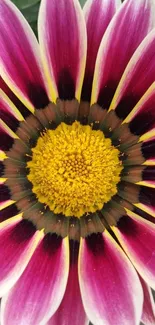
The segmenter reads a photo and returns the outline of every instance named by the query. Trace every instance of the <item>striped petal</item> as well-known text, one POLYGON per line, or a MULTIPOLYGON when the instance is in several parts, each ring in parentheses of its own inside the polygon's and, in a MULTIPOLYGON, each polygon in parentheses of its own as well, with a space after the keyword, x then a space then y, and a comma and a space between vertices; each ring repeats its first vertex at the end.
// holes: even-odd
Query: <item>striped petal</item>
POLYGON ((127 65, 134 52, 145 37, 155 26, 155 22, 154 18, 155 14, 155 4, 153 0, 129 0, 125 1, 120 10, 116 14, 108 27, 106 32, 104 36, 98 53, 93 84, 93 87, 91 103, 97 102, 104 108, 108 109, 118 84, 127 65))
POLYGON ((0 120, 0 150, 4 150, 5 151, 9 150, 12 146, 15 138, 16 140, 18 137, 2 120, 1 118, 0 120))
POLYGON ((0 117, 13 131, 17 131, 16 130, 19 124, 19 120, 20 121, 24 120, 22 116, 13 103, 5 93, 0 89, 0 117))
POLYGON ((149 139, 143 142, 142 145, 142 149, 141 149, 143 156, 146 160, 146 163, 144 164, 151 165, 155 165, 155 137, 151 138, 153 139, 149 139))
POLYGON ((144 298, 143 309, 142 317, 141 318, 144 324, 147 325, 154 325, 155 323, 155 303, 153 299, 153 296, 151 290, 144 280, 141 277, 141 282, 144 294, 144 298))
POLYGON ((18 109, 21 113, 24 118, 28 116, 30 113, 30 112, 23 104, 15 95, 4 81, 1 77, 0 75, 0 89, 5 93, 18 109))
POLYGON ((48 99, 46 93, 41 70, 41 65, 39 55, 39 47, 36 39, 29 25, 25 19, 20 12, 12 2, 8 0, 0 0, 0 46, 1 50, 0 59, 1 64, 0 67, 0 74, 6 83, 20 100, 33 112, 34 107, 37 108, 46 106, 48 103, 48 99))
MULTIPOLYGON (((4 201, 2 200, 0 200, 0 211, 1 211, 7 207, 8 207, 15 203, 16 202, 10 199, 5 199, 4 201)), ((3 183, 1 183, 1 186, 3 186, 3 183)), ((1 191, 1 187, 0 189, 1 191)), ((1 196, 0 198, 1 199, 1 196)))
POLYGON ((147 213, 151 214, 154 218, 155 216, 155 203, 154 199, 155 195, 155 189, 153 188, 148 187, 144 186, 140 186, 126 182, 121 182, 118 186, 118 192, 119 196, 126 200, 140 209, 141 209, 147 213))
POLYGON ((36 325, 44 323, 52 316, 59 306, 63 297, 67 281, 69 264, 68 247, 68 243, 67 238, 63 240, 55 235, 47 234, 40 243, 33 255, 26 269, 16 284, 2 300, 2 323, 9 325, 36 325))
POLYGON ((85 74, 83 86, 82 91, 82 100, 86 101, 90 101, 91 95, 92 84, 96 59, 98 50, 103 36, 114 14, 121 4, 121 0, 88 0, 85 5, 83 9, 85 17, 87 30, 87 56, 85 74))
POLYGON ((123 248, 131 260, 133 264, 141 276, 150 287, 155 288, 155 271, 154 273, 155 267, 155 224, 152 223, 144 219, 132 212, 128 211, 126 216, 124 216, 118 221, 117 227, 113 226, 112 228, 123 248))
POLYGON ((80 97, 84 73, 86 57, 86 27, 82 11, 78 0, 51 0, 42 0, 39 15, 39 39, 41 47, 43 62, 48 83, 49 99, 56 101, 56 97, 60 97, 62 99, 73 99, 75 96, 79 101, 80 97))
POLYGON ((81 239, 81 244, 79 260, 79 273, 82 298, 85 310, 91 322, 95 325, 109 325, 113 324, 118 325, 122 324, 125 325, 139 325, 142 310, 143 296, 142 289, 136 272, 131 264, 121 249, 106 230, 102 235, 92 235, 86 239, 81 239))
POLYGON ((34 226, 26 220, 22 220, 21 215, 17 215, 11 219, 5 221, 0 224, 0 259, 1 263, 0 272, 0 296, 2 297, 16 282, 24 270, 32 255, 35 249, 37 244, 40 237, 40 233, 36 231, 34 226))
POLYGON ((78 279, 78 272, 77 265, 78 251, 79 247, 78 242, 72 241, 70 243, 70 267, 68 281, 64 297, 58 309, 54 315, 49 321, 46 325, 66 325, 70 324, 79 325, 88 325, 89 321, 87 319, 82 303, 78 279))
POLYGON ((125 70, 119 84, 112 102, 110 109, 115 109, 118 116, 123 119, 128 115, 154 81, 155 69, 155 50, 154 52, 155 44, 155 29, 153 29, 143 41, 137 49, 132 57, 125 70))
POLYGON ((155 127, 155 109, 154 111, 155 103, 155 82, 154 82, 137 104, 135 107, 127 117, 124 121, 125 123, 129 123, 129 126, 130 130, 133 134, 141 136, 141 135, 146 133, 148 132, 155 127))
POLYGON ((140 188, 139 197, 139 203, 136 204, 136 206, 140 208, 148 213, 149 213, 155 217, 155 199, 154 201, 155 195, 155 189, 153 188, 149 188, 141 186, 140 188))
POLYGON ((13 204, 7 207, 2 210, 0 210, 0 222, 2 222, 10 218, 11 218, 19 213, 19 212, 15 204, 13 204))

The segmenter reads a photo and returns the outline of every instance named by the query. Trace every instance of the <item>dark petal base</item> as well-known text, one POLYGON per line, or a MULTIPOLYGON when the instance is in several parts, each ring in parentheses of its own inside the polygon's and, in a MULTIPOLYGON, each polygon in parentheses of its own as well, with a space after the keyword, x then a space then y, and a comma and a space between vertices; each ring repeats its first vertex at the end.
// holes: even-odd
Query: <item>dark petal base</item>
POLYGON ((138 202, 154 207, 155 190, 142 187, 135 184, 137 182, 144 181, 155 180, 155 174, 154 167, 141 166, 147 159, 154 158, 154 151, 155 143, 153 139, 145 143, 138 143, 139 137, 130 125, 126 123, 122 124, 122 115, 118 115, 118 110, 109 112, 98 104, 95 104, 90 107, 90 103, 82 101, 80 104, 74 99, 68 101, 70 94, 66 94, 67 101, 63 99, 64 95, 62 90, 62 99, 57 99, 56 105, 52 103, 48 104, 45 108, 37 107, 34 114, 30 114, 26 117, 25 121, 20 123, 17 127, 16 133, 20 139, 14 140, 4 133, 2 140, 6 142, 4 149, 8 158, 1 162, 0 167, 1 177, 7 178, 6 182, 1 187, 1 202, 12 199, 17 202, 2 210, 0 222, 21 212, 23 215, 23 221, 33 223, 34 227, 40 230, 44 228, 45 234, 55 234, 61 237, 65 237, 68 235, 71 241, 78 242, 82 236, 92 240, 93 236, 99 236, 106 228, 112 235, 116 239, 110 227, 122 224, 122 220, 126 220, 126 209, 137 213, 148 220, 152 221, 152 217, 134 206, 138 202), (29 171, 26 166, 32 155, 32 149, 36 144, 39 137, 46 129, 54 129, 62 122, 72 124, 75 120, 79 120, 83 124, 90 124, 95 131, 99 129, 104 132, 105 137, 111 138, 112 143, 120 152, 120 160, 124 166, 121 175, 121 181, 118 185, 118 193, 104 206, 102 210, 92 214, 85 215, 79 219, 75 217, 68 218, 62 215, 56 215, 40 202, 34 194, 32 185, 27 178, 29 171))

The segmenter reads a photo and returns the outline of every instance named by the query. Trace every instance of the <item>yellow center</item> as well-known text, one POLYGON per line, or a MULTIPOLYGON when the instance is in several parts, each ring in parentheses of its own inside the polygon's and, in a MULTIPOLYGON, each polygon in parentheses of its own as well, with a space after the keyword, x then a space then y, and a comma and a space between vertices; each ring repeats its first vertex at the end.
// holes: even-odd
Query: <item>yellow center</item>
POLYGON ((33 191, 36 195, 39 201, 47 206, 56 213, 62 213, 66 216, 73 216, 80 217, 86 213, 94 212, 103 208, 104 203, 108 202, 117 191, 117 184, 120 179, 120 174, 122 167, 119 157, 119 151, 111 145, 111 139, 106 139, 101 131, 92 130, 91 126, 83 126, 77 121, 70 125, 62 123, 54 130, 47 130, 38 140, 36 147, 32 149, 32 160, 26 164, 30 170, 28 178, 33 184, 33 191))

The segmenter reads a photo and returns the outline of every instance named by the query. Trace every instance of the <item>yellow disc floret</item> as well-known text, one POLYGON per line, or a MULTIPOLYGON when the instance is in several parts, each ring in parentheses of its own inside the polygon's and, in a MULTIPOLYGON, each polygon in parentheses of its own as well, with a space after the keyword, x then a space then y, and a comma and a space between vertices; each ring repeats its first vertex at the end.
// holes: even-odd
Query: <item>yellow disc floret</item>
POLYGON ((102 131, 93 130, 89 125, 85 126, 76 121, 71 125, 67 125, 63 122, 54 130, 48 130, 42 134, 38 140, 36 147, 32 149, 32 160, 27 163, 29 170, 28 180, 33 183, 33 191, 40 202, 46 205, 57 214, 61 213, 67 216, 73 216, 80 217, 86 213, 94 212, 103 208, 104 203, 108 202, 117 191, 117 184, 120 179, 120 174, 122 167, 119 157, 119 151, 111 145, 111 139, 106 139, 102 131))

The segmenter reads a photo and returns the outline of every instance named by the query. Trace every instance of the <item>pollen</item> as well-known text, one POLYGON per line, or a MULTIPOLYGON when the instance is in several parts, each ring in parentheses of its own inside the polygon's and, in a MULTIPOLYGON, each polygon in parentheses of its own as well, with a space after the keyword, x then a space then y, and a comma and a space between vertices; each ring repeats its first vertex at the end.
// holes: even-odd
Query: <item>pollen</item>
POLYGON ((85 126, 76 121, 72 125, 68 125, 62 122, 55 130, 46 130, 39 138, 36 145, 32 150, 32 160, 26 164, 29 169, 28 180, 33 184, 33 191, 40 202, 46 205, 56 214, 61 213, 67 217, 74 216, 79 218, 85 214, 92 213, 103 208, 104 204, 108 202, 117 192, 117 185, 120 180, 120 174, 122 169, 122 165, 119 159, 119 151, 112 145, 111 140, 105 137, 102 131, 98 130, 93 130, 90 125, 85 126))

